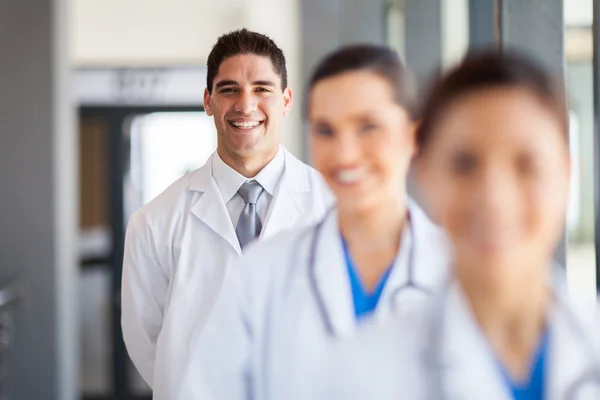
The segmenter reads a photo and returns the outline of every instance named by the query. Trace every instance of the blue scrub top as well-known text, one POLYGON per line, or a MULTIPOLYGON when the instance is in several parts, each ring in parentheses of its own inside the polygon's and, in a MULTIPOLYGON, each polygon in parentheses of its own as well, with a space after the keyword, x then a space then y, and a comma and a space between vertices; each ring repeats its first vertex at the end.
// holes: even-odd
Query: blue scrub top
POLYGON ((545 377, 546 361, 548 350, 548 333, 545 333, 542 337, 540 343, 531 363, 529 378, 523 382, 516 382, 512 380, 503 368, 501 368, 506 382, 512 395, 515 400, 544 400, 544 385, 545 377))
POLYGON ((343 249, 349 277, 354 306, 354 310, 356 318, 359 319, 373 312, 377 305, 380 298, 393 265, 390 265, 380 279, 373 292, 367 292, 364 288, 361 282, 351 257, 346 241, 342 238, 343 249))

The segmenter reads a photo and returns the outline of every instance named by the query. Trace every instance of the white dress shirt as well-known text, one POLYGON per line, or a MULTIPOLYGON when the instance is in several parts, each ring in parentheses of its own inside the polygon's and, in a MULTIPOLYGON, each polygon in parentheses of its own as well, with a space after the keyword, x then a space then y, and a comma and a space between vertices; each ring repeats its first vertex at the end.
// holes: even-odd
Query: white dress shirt
POLYGON ((217 152, 213 158, 213 175, 225 204, 234 227, 237 226, 239 218, 244 206, 244 202, 238 191, 243 184, 248 181, 257 181, 264 189, 257 202, 257 211, 261 221, 264 225, 271 202, 283 175, 285 165, 284 161, 284 153, 280 147, 276 156, 253 178, 247 178, 240 174, 225 163, 217 152))

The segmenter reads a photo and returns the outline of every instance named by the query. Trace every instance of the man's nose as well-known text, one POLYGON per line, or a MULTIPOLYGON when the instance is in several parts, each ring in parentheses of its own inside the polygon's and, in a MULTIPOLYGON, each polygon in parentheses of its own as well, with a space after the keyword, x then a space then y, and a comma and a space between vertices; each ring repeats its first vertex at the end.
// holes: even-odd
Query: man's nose
POLYGON ((246 91, 242 91, 239 96, 237 101, 235 105, 235 111, 247 115, 249 115, 255 112, 257 108, 257 101, 256 97, 253 93, 249 93, 246 91))

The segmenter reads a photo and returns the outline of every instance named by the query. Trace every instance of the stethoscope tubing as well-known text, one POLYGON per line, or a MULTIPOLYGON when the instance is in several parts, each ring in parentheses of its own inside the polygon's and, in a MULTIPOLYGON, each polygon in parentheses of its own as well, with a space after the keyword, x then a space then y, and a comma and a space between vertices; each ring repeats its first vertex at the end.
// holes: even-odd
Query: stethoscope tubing
MULTIPOLYGON (((334 206, 327 211, 325 215, 313 229, 309 250, 308 265, 308 271, 309 283, 314 296, 327 333, 329 336, 334 336, 335 332, 330 314, 327 312, 324 297, 319 288, 316 270, 316 259, 317 249, 321 233, 324 225, 335 208, 334 206)), ((408 272, 407 282, 393 290, 390 300, 392 309, 395 309, 397 305, 395 299, 405 290, 411 289, 422 292, 427 295, 433 295, 433 291, 423 286, 418 285, 415 281, 414 270, 416 241, 413 224, 415 222, 411 220, 410 211, 407 211, 408 216, 407 221, 411 230, 411 243, 409 251, 408 272)))

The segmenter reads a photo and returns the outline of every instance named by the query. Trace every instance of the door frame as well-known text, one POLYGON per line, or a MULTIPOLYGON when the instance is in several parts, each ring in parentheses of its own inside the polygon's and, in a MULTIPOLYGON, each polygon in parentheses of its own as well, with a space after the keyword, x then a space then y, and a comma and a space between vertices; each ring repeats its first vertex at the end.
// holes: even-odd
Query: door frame
POLYGON ((128 147, 125 131, 127 122, 133 116, 164 112, 204 112, 204 107, 200 105, 160 105, 124 106, 79 106, 79 119, 90 118, 98 118, 106 122, 108 138, 108 181, 109 226, 111 233, 111 250, 106 260, 97 260, 92 264, 85 265, 85 269, 95 265, 100 267, 107 266, 112 275, 110 289, 111 304, 110 309, 111 336, 110 345, 112 351, 111 362, 111 393, 107 395, 82 395, 83 400, 150 400, 152 395, 134 395, 131 391, 128 367, 129 359, 123 339, 121 327, 121 282, 125 235, 124 182, 124 176, 127 156, 126 151, 128 147))

